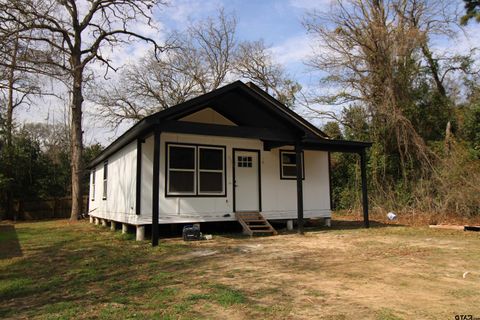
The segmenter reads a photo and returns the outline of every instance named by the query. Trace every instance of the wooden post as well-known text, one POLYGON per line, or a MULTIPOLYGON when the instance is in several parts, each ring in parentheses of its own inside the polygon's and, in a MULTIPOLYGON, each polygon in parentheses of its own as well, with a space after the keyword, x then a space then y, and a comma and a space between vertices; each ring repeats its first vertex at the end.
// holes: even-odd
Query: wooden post
POLYGON ((116 229, 116 222, 112 220, 111 222, 111 226, 110 227, 111 231, 115 231, 116 229))
POLYGON ((362 205, 363 209, 364 225, 365 228, 369 228, 369 223, 368 202, 367 180, 366 171, 366 152, 364 148, 360 153, 361 163, 361 169, 362 191, 362 205))
POLYGON ((152 246, 158 246, 159 238, 158 221, 159 223, 159 184, 160 162, 160 131, 157 129, 155 129, 154 136, 154 150, 153 173, 152 204, 152 246))
POLYGON ((299 235, 304 233, 304 223, 303 200, 303 186, 302 175, 303 171, 302 164, 302 150, 301 146, 298 142, 295 146, 296 160, 296 166, 297 198, 297 226, 299 235))
POLYGON ((122 225, 122 234, 127 234, 128 230, 128 225, 124 223, 122 225))
POLYGON ((332 153, 328 152, 328 167, 329 185, 329 193, 330 209, 331 211, 334 210, 334 206, 332 194, 332 179, 331 162, 331 154, 332 153))

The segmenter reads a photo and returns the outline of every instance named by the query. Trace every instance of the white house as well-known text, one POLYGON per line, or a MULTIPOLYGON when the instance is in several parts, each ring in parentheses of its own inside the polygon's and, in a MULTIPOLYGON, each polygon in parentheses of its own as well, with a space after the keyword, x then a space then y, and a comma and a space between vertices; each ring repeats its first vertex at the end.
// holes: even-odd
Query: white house
MULTIPOLYGON (((147 117, 140 121, 105 149, 91 164, 89 211, 90 216, 98 221, 138 225, 142 234, 144 225, 152 225, 152 244, 158 243, 158 224, 191 223, 221 221, 233 221, 241 218, 241 212, 253 213, 268 220, 287 220, 298 219, 299 231, 303 231, 303 218, 331 218, 331 208, 329 162, 329 152, 353 152, 361 154, 363 178, 365 182, 365 148, 370 147, 369 143, 329 139, 324 133, 262 90, 250 83, 246 84, 239 81, 147 117)), ((365 222, 368 226, 366 188, 363 188, 365 222)))

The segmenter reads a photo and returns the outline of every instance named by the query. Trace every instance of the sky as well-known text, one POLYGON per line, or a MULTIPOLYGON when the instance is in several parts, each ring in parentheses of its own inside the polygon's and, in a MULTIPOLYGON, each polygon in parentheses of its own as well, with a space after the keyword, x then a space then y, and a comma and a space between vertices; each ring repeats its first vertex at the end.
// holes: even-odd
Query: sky
MULTIPOLYGON (((150 36, 156 36, 161 38, 171 30, 183 30, 193 21, 216 15, 220 8, 224 8, 225 12, 235 14, 237 21, 237 40, 256 40, 263 39, 270 49, 277 63, 281 63, 290 76, 301 84, 305 88, 318 86, 318 81, 305 64, 311 52, 311 40, 302 24, 306 14, 314 10, 329 11, 331 0, 169 0, 169 4, 155 11, 157 30, 140 30, 150 36)), ((18 122, 33 122, 61 120, 67 117, 65 107, 54 99, 43 99, 38 106, 25 107, 17 111, 16 117, 18 122)), ((131 124, 122 126, 117 130, 106 127, 101 120, 93 118, 86 105, 86 111, 84 119, 85 135, 85 143, 89 144, 97 142, 107 145, 123 133, 131 124)), ((475 45, 480 45, 480 24, 470 23, 464 35, 453 41, 449 40, 439 39, 435 44, 438 50, 449 52, 465 52, 475 45)), ((132 46, 115 49, 111 54, 116 65, 121 66, 140 57, 148 50, 148 45, 137 43, 132 46)))

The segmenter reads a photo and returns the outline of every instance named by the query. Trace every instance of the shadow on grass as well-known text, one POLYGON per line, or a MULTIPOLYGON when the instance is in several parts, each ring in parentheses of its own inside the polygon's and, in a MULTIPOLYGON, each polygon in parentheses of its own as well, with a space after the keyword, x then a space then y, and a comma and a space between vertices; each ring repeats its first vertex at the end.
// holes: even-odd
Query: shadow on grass
POLYGON ((0 260, 12 258, 16 257, 20 257, 23 255, 17 233, 14 225, 0 225, 0 260))
MULTIPOLYGON (((365 227, 363 221, 347 220, 332 220, 332 224, 331 227, 324 227, 325 229, 336 230, 362 229, 366 228, 365 227)), ((390 224, 374 221, 370 221, 369 226, 369 228, 388 228, 403 227, 406 225, 398 224, 390 224)))
MULTIPOLYGON (((359 229, 366 229, 362 220, 336 220, 332 219, 330 228, 325 226, 323 220, 306 220, 304 229, 305 233, 311 232, 324 231, 326 232, 331 231, 352 230, 359 229)), ((272 226, 281 234, 295 234, 298 232, 296 221, 293 230, 287 230, 285 224, 281 222, 271 222, 272 226)), ((370 229, 390 228, 401 227, 406 226, 399 224, 388 224, 375 221, 370 221, 370 229)))
MULTIPOLYGON (((18 231, 21 242, 25 252, 25 258, 0 266, 0 318, 16 317, 30 318, 42 313, 69 318, 79 314, 98 316, 99 310, 114 308, 110 312, 142 313, 136 302, 139 296, 145 297, 146 292, 157 293, 174 285, 193 271, 198 263, 208 259, 208 257, 201 259, 193 257, 180 261, 165 261, 164 258, 171 257, 184 248, 174 244, 163 244, 154 250, 146 243, 137 243, 111 236, 115 234, 103 228, 89 228, 82 231, 65 226, 49 234, 45 235, 46 227, 34 229, 24 228, 18 231)), ((106 318, 116 318, 114 313, 106 318)), ((161 300, 154 307, 162 306, 161 300)), ((11 241, 8 250, 12 252, 11 241)))

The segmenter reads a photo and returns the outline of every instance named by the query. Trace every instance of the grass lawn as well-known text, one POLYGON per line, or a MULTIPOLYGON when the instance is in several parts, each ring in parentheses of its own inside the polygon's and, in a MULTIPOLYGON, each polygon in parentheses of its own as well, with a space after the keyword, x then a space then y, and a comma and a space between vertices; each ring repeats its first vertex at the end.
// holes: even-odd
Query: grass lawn
POLYGON ((131 237, 83 222, 71 224, 65 221, 0 224, 0 318, 5 319, 279 319, 454 319, 457 314, 469 314, 480 318, 480 233, 411 227, 378 225, 370 229, 338 227, 338 223, 331 229, 312 229, 304 236, 285 234, 273 237, 250 238, 218 235, 211 241, 186 243, 179 239, 162 239, 159 247, 152 248, 148 242, 135 242, 131 237))

